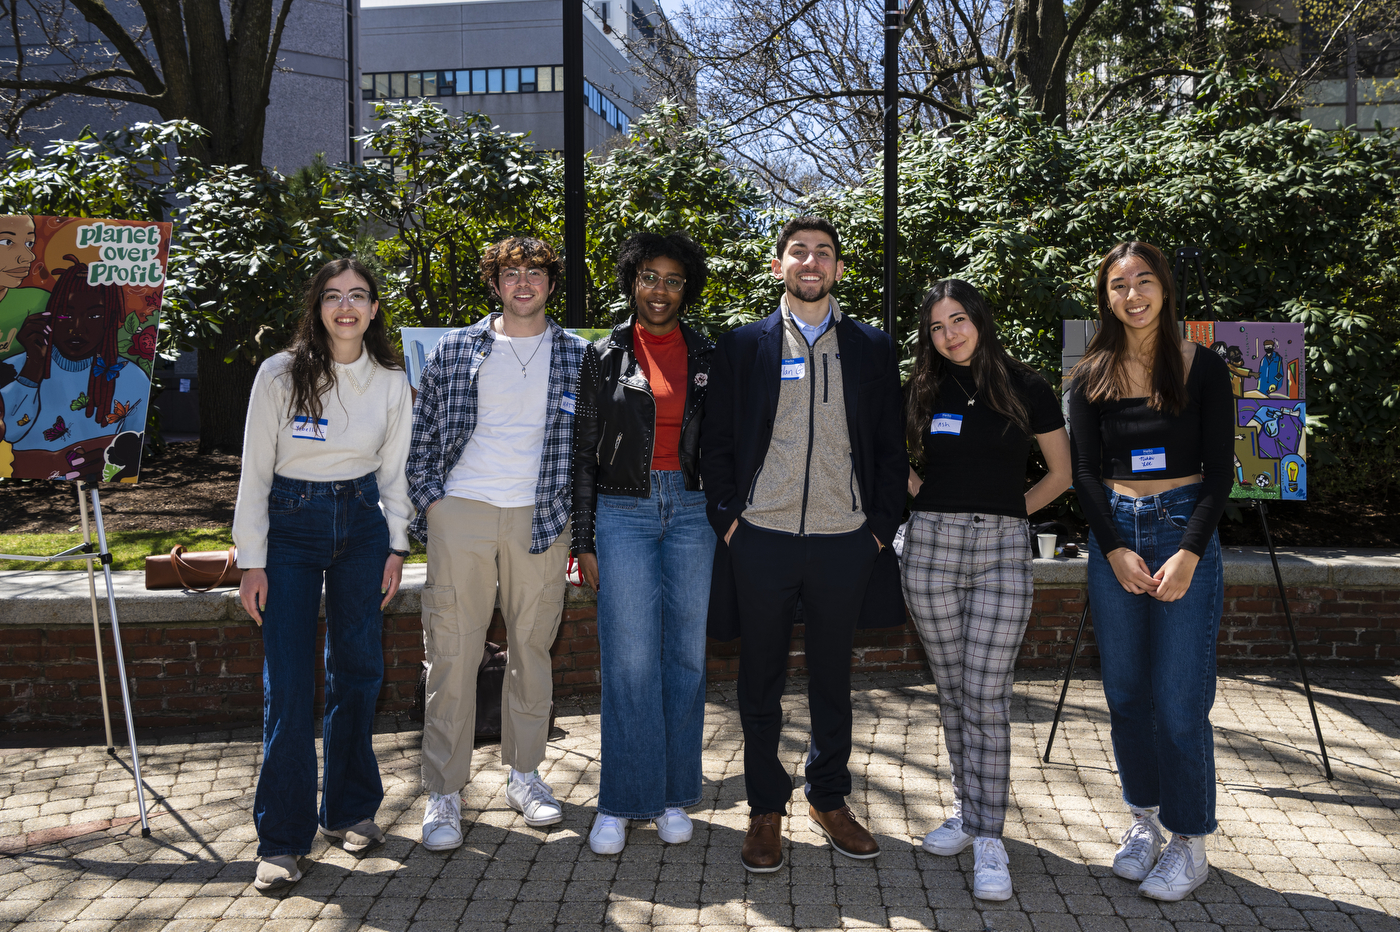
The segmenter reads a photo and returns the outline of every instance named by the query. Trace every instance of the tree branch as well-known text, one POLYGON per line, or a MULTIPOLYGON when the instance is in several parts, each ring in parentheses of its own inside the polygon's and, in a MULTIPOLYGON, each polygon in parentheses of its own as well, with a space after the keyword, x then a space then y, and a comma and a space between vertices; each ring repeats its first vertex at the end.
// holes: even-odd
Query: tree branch
POLYGON ((1084 5, 1069 26, 1052 65, 1050 73, 1051 82, 1062 81, 1069 62, 1069 57, 1080 34, 1087 25, 1091 16, 1102 4, 1104 0, 1084 0, 1084 5))
MULTIPOLYGON (((881 89, 869 88, 850 88, 827 92, 811 92, 806 94, 766 101, 760 109, 792 103, 807 101, 840 99, 850 97, 863 97, 882 98, 885 92, 881 89)), ((969 121, 973 118, 963 111, 944 102, 930 95, 915 91, 899 90, 896 95, 899 99, 912 100, 932 106, 962 121, 969 121)))
POLYGON ((262 83, 262 97, 267 100, 270 96, 270 87, 276 64, 277 55, 292 2, 292 0, 283 0, 276 23, 273 36, 268 50, 266 63, 262 83))
POLYGON ((165 84, 141 48, 127 31, 115 18, 102 0, 69 0, 82 16, 111 42, 150 97, 157 97, 165 91, 165 84))
POLYGON ((34 80, 18 81, 7 79, 0 79, 0 88, 19 90, 34 90, 55 91, 102 99, 125 101, 157 109, 160 102, 161 94, 149 94, 88 86, 72 81, 50 81, 34 80))
POLYGON ((1310 79, 1322 66, 1324 62, 1324 57, 1337 36, 1363 4, 1366 0, 1356 0, 1351 9, 1332 31, 1323 47, 1314 58, 1313 64, 1300 70, 1292 82, 1269 110, 1276 111, 1305 78, 1310 79))
POLYGON ((1169 67, 1162 67, 1153 69, 1112 85, 1089 112, 1085 119, 1086 123, 1091 122, 1096 118, 1111 98, 1121 91, 1134 84, 1157 77, 1166 76, 1179 76, 1202 77, 1205 72, 1169 67))

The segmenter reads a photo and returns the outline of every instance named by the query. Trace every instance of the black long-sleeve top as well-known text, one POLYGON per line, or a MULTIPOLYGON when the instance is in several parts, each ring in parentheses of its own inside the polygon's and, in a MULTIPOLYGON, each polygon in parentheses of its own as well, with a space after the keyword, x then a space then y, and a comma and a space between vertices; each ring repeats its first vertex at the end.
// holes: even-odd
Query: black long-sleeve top
POLYGON ((1104 480, 1167 479, 1202 474, 1202 488, 1182 539, 1181 548, 1202 556, 1227 503, 1232 484, 1235 407, 1227 365, 1217 354, 1198 348, 1186 379, 1188 403, 1177 416, 1151 409, 1146 398, 1128 398, 1096 404, 1088 402, 1072 383, 1069 390, 1069 414, 1074 484, 1086 517, 1104 555, 1129 545, 1121 538, 1112 519, 1104 480))

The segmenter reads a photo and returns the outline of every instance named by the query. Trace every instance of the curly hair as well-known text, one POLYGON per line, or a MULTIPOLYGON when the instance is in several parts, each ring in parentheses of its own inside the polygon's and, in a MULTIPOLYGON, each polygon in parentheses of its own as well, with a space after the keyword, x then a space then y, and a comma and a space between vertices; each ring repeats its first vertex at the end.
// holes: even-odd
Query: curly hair
POLYGON ((555 250, 547 243, 537 238, 513 236, 486 247, 481 254, 479 266, 483 281, 495 292, 498 274, 502 268, 516 267, 541 268, 546 271, 552 290, 562 276, 562 264, 555 250))
POLYGON ((120 285, 93 285, 88 283, 88 265, 79 261, 75 255, 65 254, 64 259, 71 265, 56 272, 57 280, 46 304, 46 311, 53 312, 75 304, 95 292, 104 316, 103 333, 100 344, 94 353, 95 363, 90 370, 85 415, 101 424, 108 424, 117 382, 109 375, 105 378, 99 374, 103 367, 124 364, 119 360, 118 337, 125 312, 120 285))
POLYGON ((643 263, 656 258, 668 258, 680 264, 685 271, 685 284, 681 307, 693 307, 699 300, 707 281, 706 251, 683 232, 674 232, 666 235, 644 232, 629 237, 619 249, 616 260, 617 269, 616 280, 619 292, 631 305, 634 301, 638 269, 643 263))

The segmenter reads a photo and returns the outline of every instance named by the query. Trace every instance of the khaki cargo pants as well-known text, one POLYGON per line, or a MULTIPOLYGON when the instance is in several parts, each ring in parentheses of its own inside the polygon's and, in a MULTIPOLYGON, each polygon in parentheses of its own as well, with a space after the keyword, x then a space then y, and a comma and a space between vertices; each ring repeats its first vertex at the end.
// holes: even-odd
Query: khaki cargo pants
POLYGON ((497 595, 497 582, 509 653, 503 689, 501 760, 521 772, 531 772, 544 760, 552 695, 552 665, 550 653, 561 620, 570 534, 567 526, 544 554, 530 554, 532 507, 501 508, 482 502, 448 496, 435 505, 428 514, 427 575, 422 597, 423 624, 428 673, 422 747, 422 781, 426 791, 444 794, 460 792, 470 778, 476 708, 476 677, 497 595))

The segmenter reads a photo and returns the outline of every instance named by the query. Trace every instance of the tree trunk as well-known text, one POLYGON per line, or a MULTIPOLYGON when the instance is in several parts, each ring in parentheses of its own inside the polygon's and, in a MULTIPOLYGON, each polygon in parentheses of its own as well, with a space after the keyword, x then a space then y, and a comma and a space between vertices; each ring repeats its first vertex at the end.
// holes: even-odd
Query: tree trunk
POLYGON ((1019 86, 1029 89, 1034 100, 1049 122, 1064 124, 1067 96, 1064 68, 1055 69, 1056 59, 1068 36, 1064 0, 1016 0, 1014 11, 1014 43, 1013 57, 1019 86))
POLYGON ((198 350, 199 404, 200 430, 199 453, 241 453, 247 408, 257 368, 238 353, 229 364, 223 361, 225 356, 233 353, 247 341, 243 334, 226 332, 218 336, 213 347, 203 347, 198 350))

